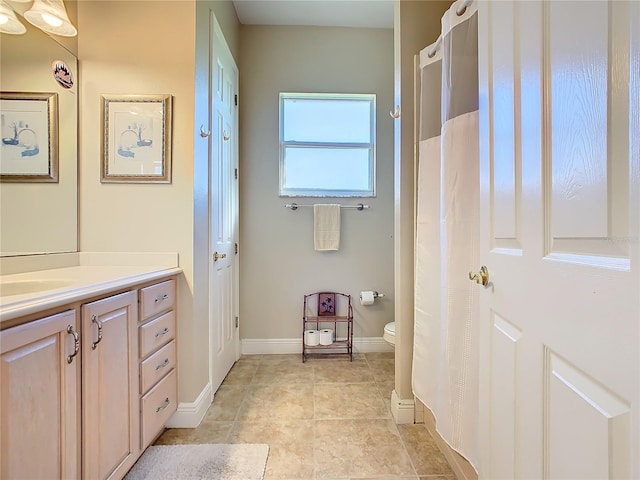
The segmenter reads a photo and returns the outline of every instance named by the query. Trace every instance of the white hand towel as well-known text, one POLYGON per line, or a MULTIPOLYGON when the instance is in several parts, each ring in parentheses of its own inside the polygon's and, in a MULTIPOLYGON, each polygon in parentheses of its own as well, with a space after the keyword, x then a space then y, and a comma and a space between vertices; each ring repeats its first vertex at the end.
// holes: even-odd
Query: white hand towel
POLYGON ((339 249, 340 239, 340 204, 314 204, 314 246, 316 251, 336 251, 339 249))

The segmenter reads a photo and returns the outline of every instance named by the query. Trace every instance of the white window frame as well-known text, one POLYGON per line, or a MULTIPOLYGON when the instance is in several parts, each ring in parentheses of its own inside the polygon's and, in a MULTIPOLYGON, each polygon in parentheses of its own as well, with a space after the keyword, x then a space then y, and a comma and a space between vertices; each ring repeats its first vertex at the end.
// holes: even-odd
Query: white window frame
POLYGON ((340 94, 310 93, 291 93, 281 92, 279 100, 279 196, 284 197, 376 197, 376 94, 340 94), (370 130, 370 143, 318 142, 308 142, 284 141, 284 116, 283 112, 284 100, 296 98, 318 100, 368 100, 371 105, 370 130), (369 148, 369 190, 309 189, 297 188, 285 188, 285 153, 286 147, 294 147, 343 148, 369 148))

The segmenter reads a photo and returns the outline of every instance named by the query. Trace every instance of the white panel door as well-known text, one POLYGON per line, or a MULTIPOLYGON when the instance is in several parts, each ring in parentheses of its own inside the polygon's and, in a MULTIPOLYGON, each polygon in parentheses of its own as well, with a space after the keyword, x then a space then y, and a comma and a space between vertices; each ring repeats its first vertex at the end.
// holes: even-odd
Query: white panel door
POLYGON ((639 261, 640 179, 640 2, 598 1, 487 1, 480 4, 481 263, 489 268, 488 284, 481 288, 480 436, 482 445, 480 475, 484 479, 640 479, 639 405, 640 275, 639 261))
POLYGON ((215 392, 238 357, 237 303, 238 265, 236 253, 238 217, 237 160, 237 109, 238 71, 218 23, 212 13, 210 25, 213 31, 211 55, 211 117, 210 186, 210 296, 209 300, 210 322, 210 367, 212 388, 215 392))

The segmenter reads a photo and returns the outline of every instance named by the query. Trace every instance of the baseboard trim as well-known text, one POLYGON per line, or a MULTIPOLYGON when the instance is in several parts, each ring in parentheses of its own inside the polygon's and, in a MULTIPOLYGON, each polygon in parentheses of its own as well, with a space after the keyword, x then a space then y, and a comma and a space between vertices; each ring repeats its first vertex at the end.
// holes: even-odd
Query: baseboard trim
POLYGON ((415 404, 414 399, 400 399, 396 392, 395 388, 391 394, 391 413, 396 424, 414 424, 415 404))
MULTIPOLYGON (((301 338, 286 338, 282 339, 241 339, 241 353, 246 355, 255 354, 300 354, 302 351, 302 342, 301 338)), ((391 352, 395 349, 381 337, 362 337, 353 339, 353 349, 354 353, 391 352)))
POLYGON ((194 402, 180 402, 176 411, 169 419, 166 425, 167 428, 195 428, 200 424, 211 404, 213 400, 213 395, 211 382, 206 385, 194 402))

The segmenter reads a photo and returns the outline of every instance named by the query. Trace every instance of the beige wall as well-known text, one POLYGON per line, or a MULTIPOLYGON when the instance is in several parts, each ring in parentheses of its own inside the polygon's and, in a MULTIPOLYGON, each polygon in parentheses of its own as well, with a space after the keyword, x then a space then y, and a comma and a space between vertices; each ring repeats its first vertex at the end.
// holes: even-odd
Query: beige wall
POLYGON ((204 280, 194 274, 194 201, 196 190, 194 183, 194 144, 196 137, 194 111, 196 59, 207 58, 208 35, 200 30, 209 26, 198 18, 198 39, 205 44, 196 50, 196 8, 211 8, 220 13, 223 28, 235 42, 237 52, 237 18, 230 2, 154 1, 119 2, 107 1, 93 1, 78 3, 80 78, 80 247, 81 251, 128 252, 177 252, 184 274, 179 283, 178 313, 179 319, 179 397, 182 402, 193 402, 208 382, 208 314, 206 304, 194 301, 193 284, 204 280), (173 98, 173 163, 171 184, 100 184, 100 145, 101 139, 100 94, 171 94, 173 98))
POLYGON ((394 149, 395 163, 395 185, 394 189, 395 221, 394 227, 395 241, 394 251, 395 255, 395 288, 397 299, 395 310, 396 323, 395 389, 400 399, 413 399, 411 384, 411 377, 413 350, 414 277, 415 201, 415 186, 416 170, 415 161, 416 141, 414 116, 418 113, 414 112, 415 57, 421 49, 436 41, 440 33, 441 17, 451 4, 451 1, 420 1, 396 0, 394 14, 395 104, 401 106, 401 117, 395 121, 394 149))
POLYGON ((240 260, 240 333, 242 339, 269 339, 298 338, 301 334, 302 295, 319 290, 334 290, 354 295, 355 337, 381 337, 385 323, 393 320, 394 303, 393 284, 393 123, 389 115, 393 102, 393 31, 384 29, 242 26, 240 35, 242 55, 240 66, 240 260), (279 198, 278 193, 278 92, 376 93, 377 97, 377 197, 360 199, 279 198), (294 201, 300 203, 367 203, 372 208, 364 211, 342 210, 341 249, 337 252, 316 252, 313 248, 313 209, 288 210, 283 205, 294 201), (358 301, 359 291, 371 289, 383 292, 386 296, 373 306, 363 308, 358 301))

